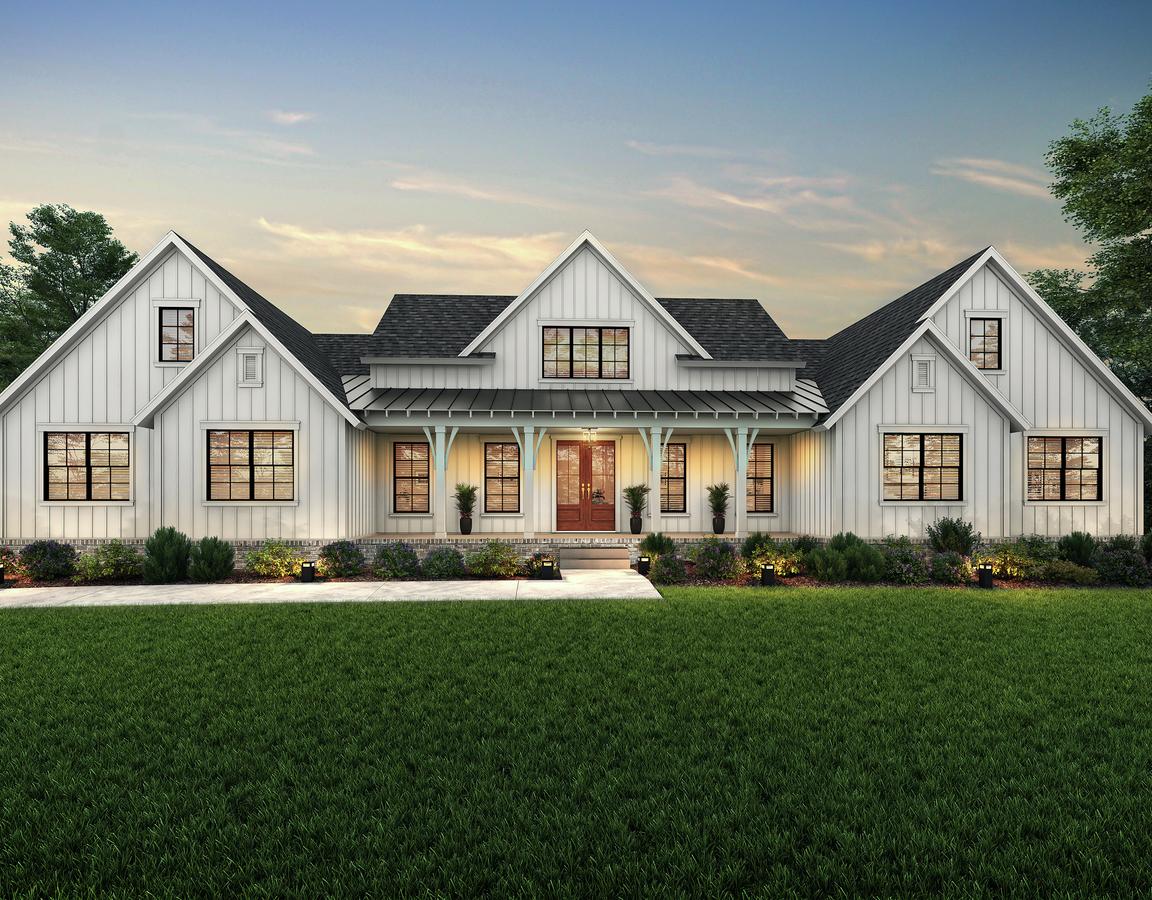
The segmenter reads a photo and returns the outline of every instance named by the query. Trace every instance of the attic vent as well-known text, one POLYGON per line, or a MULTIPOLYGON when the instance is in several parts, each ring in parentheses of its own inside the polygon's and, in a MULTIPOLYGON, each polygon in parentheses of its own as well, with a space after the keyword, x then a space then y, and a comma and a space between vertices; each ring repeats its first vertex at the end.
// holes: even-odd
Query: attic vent
POLYGON ((914 392, 933 392, 935 388, 935 356, 913 356, 912 361, 912 383, 911 387, 914 392))
POLYGON ((243 387, 261 387, 263 383, 263 348, 238 348, 238 386, 243 387))

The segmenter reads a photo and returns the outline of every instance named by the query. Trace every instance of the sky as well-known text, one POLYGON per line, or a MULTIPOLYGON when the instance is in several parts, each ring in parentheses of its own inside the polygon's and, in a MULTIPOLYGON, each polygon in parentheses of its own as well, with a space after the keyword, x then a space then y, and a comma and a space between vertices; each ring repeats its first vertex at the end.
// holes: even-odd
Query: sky
POLYGON ((584 229, 592 231, 655 296, 757 297, 793 337, 823 337, 990 243, 1020 269, 1080 265, 1089 252, 1047 191, 1047 143, 1103 105, 1126 111, 1152 84, 1152 3, 875 3, 545 3, 5 4, 0 15, 0 223, 20 219, 37 203, 54 202, 102 212, 128 247, 144 254, 170 229, 178 232, 315 331, 360 331, 372 328, 394 292, 517 294, 584 229))

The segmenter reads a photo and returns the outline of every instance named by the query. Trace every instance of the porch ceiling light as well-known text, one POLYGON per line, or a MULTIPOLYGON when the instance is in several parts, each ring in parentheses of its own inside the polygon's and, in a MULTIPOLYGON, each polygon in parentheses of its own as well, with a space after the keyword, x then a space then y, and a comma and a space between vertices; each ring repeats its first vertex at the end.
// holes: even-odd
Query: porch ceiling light
POLYGON ((592 442, 596 439, 597 433, 597 428, 585 428, 583 431, 583 438, 585 442, 592 442))

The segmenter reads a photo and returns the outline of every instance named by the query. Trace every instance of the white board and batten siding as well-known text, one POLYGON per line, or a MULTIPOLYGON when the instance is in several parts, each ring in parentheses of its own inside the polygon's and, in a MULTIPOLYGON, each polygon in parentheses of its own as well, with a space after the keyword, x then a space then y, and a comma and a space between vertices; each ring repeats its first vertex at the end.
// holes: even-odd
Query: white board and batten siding
POLYGON ((1143 529, 1143 426, 1035 311, 1029 303, 991 263, 985 265, 935 314, 933 321, 966 356, 968 352, 968 319, 982 315, 1003 318, 1003 373, 983 375, 1032 423, 1031 435, 1100 435, 1104 440, 1103 500, 1099 502, 1026 502, 1026 435, 1010 435, 1009 527, 1012 534, 1063 535, 1077 529, 1100 535, 1141 533, 1143 529))

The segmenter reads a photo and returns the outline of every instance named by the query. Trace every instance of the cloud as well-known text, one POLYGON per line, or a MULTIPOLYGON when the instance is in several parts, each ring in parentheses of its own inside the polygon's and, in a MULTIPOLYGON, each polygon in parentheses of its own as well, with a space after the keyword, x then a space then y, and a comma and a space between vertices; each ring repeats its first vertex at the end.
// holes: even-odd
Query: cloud
POLYGON ((211 142, 212 146, 190 148, 249 161, 280 163, 297 161, 313 157, 316 153, 310 145, 299 141, 293 142, 283 140, 279 136, 256 130, 230 127, 221 124, 211 117, 198 114, 171 112, 135 114, 134 118, 170 123, 186 134, 211 142))
POLYGON ((1025 272, 1043 268, 1069 268, 1084 269, 1086 260, 1093 250, 1090 246, 1071 242, 1045 246, 1029 245, 1011 241, 1007 241, 996 245, 1012 266, 1021 272, 1025 272))
POLYGON ((526 205, 554 209, 560 207, 559 203, 542 197, 480 186, 433 173, 424 173, 395 178, 389 184, 395 190, 457 196, 469 199, 516 205, 526 205))
POLYGON ((952 158, 937 161, 931 169, 932 173, 940 176, 959 179, 1009 193, 1040 199, 1052 199, 1048 185, 1048 176, 1040 170, 996 159, 980 158, 952 158))
POLYGON ((276 124, 286 126, 296 125, 314 119, 314 113, 299 111, 269 110, 266 115, 269 120, 276 124))
POLYGON ((628 148, 644 155, 658 157, 690 157, 706 159, 730 159, 737 158, 743 155, 736 151, 716 146, 681 144, 664 144, 634 140, 629 140, 624 143, 628 148))
POLYGON ((946 262, 956 255, 956 247, 947 241, 931 238, 896 237, 891 239, 875 239, 849 243, 823 242, 824 246, 849 254, 873 263, 894 260, 926 260, 946 262))
POLYGON ((647 281, 649 276, 677 292, 683 292, 683 287, 676 289, 675 285, 692 286, 704 286, 715 283, 718 274, 733 275, 747 281, 778 286, 786 283, 786 279, 758 270, 753 262, 726 256, 707 254, 686 254, 665 248, 648 245, 626 245, 620 245, 620 256, 627 266, 635 269, 642 281, 647 281))

